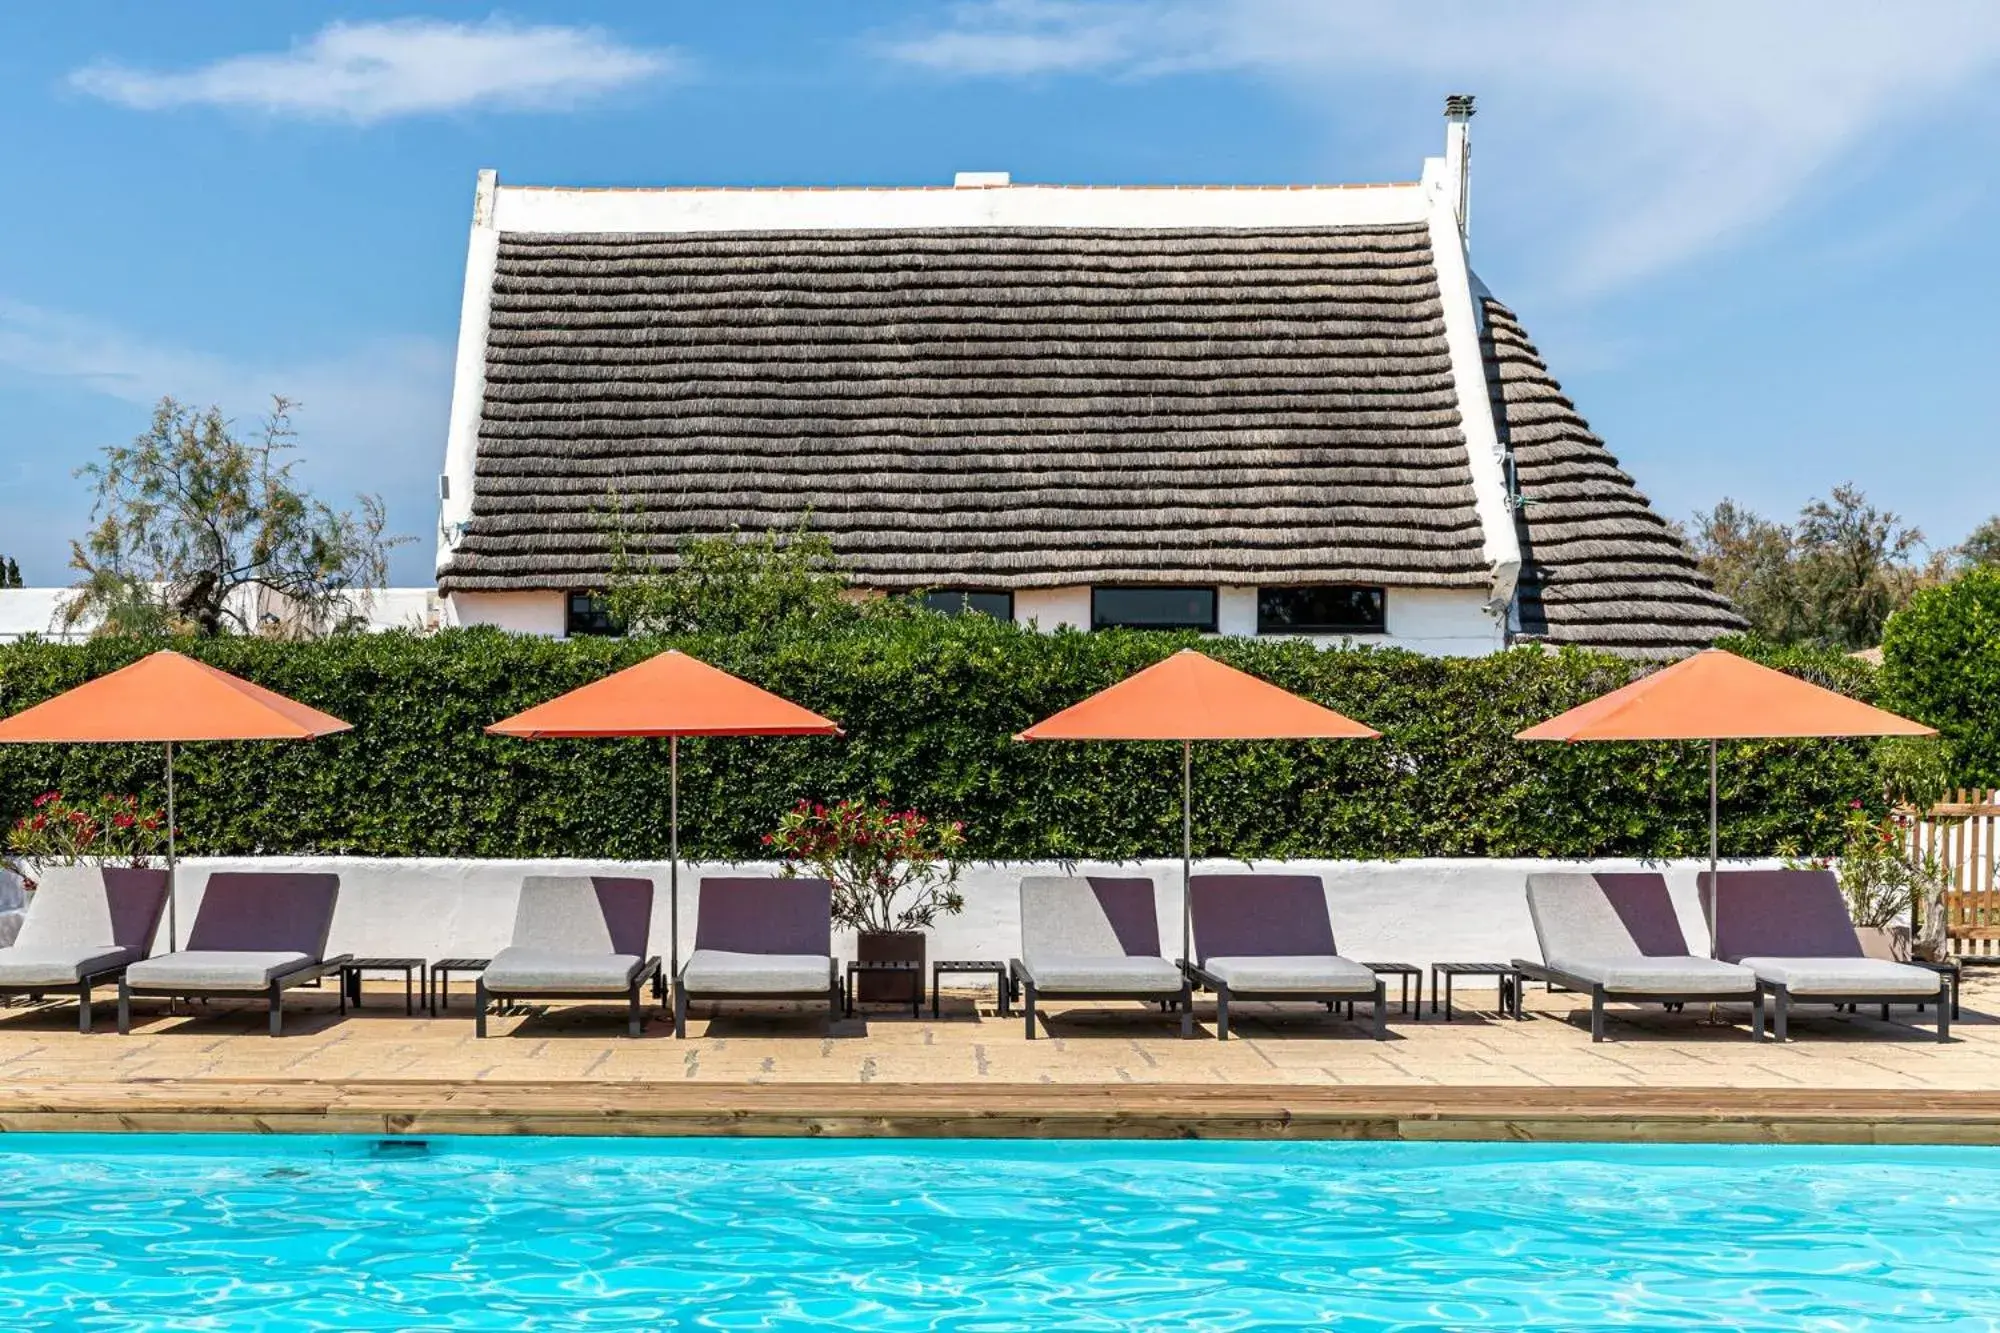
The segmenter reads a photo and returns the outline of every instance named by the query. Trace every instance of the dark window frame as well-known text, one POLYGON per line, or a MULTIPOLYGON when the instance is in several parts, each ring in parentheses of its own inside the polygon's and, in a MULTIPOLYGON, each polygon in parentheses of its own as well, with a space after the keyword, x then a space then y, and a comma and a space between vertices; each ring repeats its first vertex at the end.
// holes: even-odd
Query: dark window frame
POLYGON ((612 618, 601 594, 587 591, 571 591, 565 593, 565 637, 622 637, 623 631, 612 618))
POLYGON ((1173 632, 1190 630, 1211 634, 1219 632, 1219 588, 1205 585, 1128 585, 1091 586, 1091 628, 1093 632, 1107 629, 1124 628, 1173 632), (1204 593, 1208 600, 1208 617, 1206 623, 1191 622, 1183 624, 1149 624, 1107 619, 1100 609, 1103 594, 1134 593, 1204 593))
POLYGON ((966 614, 985 614, 1003 622, 1012 623, 1015 618, 1015 595, 1012 590, 969 587, 948 587, 924 590, 922 600, 926 609, 950 616, 966 614), (971 598, 1004 598, 1004 614, 971 604, 971 598), (958 608, 936 604, 933 599, 963 598, 958 608))
POLYGON ((1360 584, 1263 585, 1257 588, 1257 635, 1304 635, 1377 636, 1387 634, 1388 588, 1384 585, 1360 584), (1267 615, 1266 598, 1291 594, 1303 594, 1315 592, 1376 593, 1379 615, 1372 623, 1325 620, 1300 623, 1279 623, 1267 615))

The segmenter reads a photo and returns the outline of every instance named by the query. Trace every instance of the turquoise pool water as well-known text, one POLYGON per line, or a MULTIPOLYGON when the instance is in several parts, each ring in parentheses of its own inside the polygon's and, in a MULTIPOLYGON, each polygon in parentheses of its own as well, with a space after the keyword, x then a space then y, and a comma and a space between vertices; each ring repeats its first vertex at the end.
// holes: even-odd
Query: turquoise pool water
POLYGON ((422 1154, 379 1151, 369 1139, 11 1135, 0 1139, 0 1329, 453 1330, 663 1329, 1076 1330, 1189 1329, 1875 1330, 2000 1328, 2000 1151, 1264 1144, 904 1143, 438 1139, 422 1154))

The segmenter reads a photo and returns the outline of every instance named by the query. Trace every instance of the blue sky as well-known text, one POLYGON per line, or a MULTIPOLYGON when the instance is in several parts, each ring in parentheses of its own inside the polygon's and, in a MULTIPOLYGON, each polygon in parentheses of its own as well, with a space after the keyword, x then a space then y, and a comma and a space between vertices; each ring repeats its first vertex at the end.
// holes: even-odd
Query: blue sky
POLYGON ((1454 0, 1420 6, 1316 0, 998 0, 960 4, 345 4, 182 3, 0 10, 0 552, 18 557, 30 584, 67 582, 66 545, 87 523, 89 494, 72 469, 139 430, 162 392, 254 419, 272 391, 299 399, 305 475, 330 499, 379 490, 397 530, 419 538, 397 554, 396 581, 426 583, 472 188, 481 166, 515 182, 561 184, 944 183, 958 170, 1010 170, 1017 180, 1107 183, 1409 180, 1442 145, 1442 94, 1478 93, 1473 172, 1473 266, 1521 316, 1584 413, 1666 514, 1680 518, 1727 495, 1779 516, 1848 479, 1947 545, 2000 506, 1994 215, 2000 210, 2000 3, 1694 0, 1659 6, 1454 0))

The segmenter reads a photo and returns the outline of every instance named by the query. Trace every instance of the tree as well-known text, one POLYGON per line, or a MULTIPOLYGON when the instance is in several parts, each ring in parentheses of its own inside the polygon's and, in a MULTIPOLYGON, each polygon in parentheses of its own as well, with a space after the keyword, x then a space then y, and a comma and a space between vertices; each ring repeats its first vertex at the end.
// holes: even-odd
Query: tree
POLYGON ((865 603, 852 593, 825 534, 812 532, 805 517, 793 529, 752 535, 739 532, 682 540, 670 567, 633 554, 628 518, 613 496, 609 525, 614 570, 604 597, 613 622, 627 633, 680 635, 699 634, 818 632, 849 626, 886 605, 881 598, 865 603))
POLYGON ((105 446, 102 460, 77 470, 95 484, 94 526, 84 541, 72 543, 71 566, 83 575, 63 614, 66 627, 93 621, 109 634, 193 633, 205 636, 278 628, 289 633, 320 634, 349 627, 362 616, 356 600, 386 582, 388 551, 405 539, 385 538, 386 514, 379 496, 358 496, 359 512, 337 511, 312 496, 294 478, 292 402, 278 396, 252 439, 239 439, 217 407, 198 412, 167 397, 159 401, 149 429, 127 446, 105 446))
POLYGON ((1710 511, 1698 512, 1691 543, 1701 564, 1721 592, 1732 600, 1758 636, 1779 644, 1807 643, 1853 650, 1877 645, 1887 618, 1918 589, 1942 575, 1940 560, 1918 560, 1925 548, 1922 531, 1904 524, 1897 514, 1875 508, 1858 488, 1848 484, 1836 486, 1828 498, 1809 501, 1793 526, 1770 521, 1726 498, 1710 511))
POLYGON ((1725 498, 1711 511, 1697 511, 1690 543, 1701 566, 1724 596, 1729 598, 1759 636, 1773 643, 1790 644, 1807 638, 1804 627, 1808 618, 1793 571, 1794 539, 1791 530, 1725 498))
POLYGON ((1796 532, 1799 575, 1813 637, 1823 644, 1853 649, 1877 646, 1889 615, 1905 603, 1916 589, 1935 578, 1934 572, 1911 564, 1911 557, 1925 549, 1921 530, 1903 525, 1898 515, 1871 506, 1861 491, 1850 483, 1834 487, 1830 499, 1810 501, 1802 511, 1796 532))
POLYGON ((1961 571, 1987 567, 2000 567, 2000 515, 1995 515, 1977 526, 1954 551, 1954 562, 1961 571))
POLYGON ((0 558, 0 589, 25 587, 18 564, 13 558, 0 558))

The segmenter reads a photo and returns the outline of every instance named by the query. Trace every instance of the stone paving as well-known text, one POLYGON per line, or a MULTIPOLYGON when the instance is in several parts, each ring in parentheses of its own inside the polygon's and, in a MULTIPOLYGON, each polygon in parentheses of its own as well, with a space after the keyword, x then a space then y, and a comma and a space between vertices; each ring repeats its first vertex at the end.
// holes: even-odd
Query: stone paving
POLYGON ((1936 1044, 1930 1029, 1815 1008, 1794 1015, 1792 1042, 1751 1041, 1745 1008, 1726 1009, 1722 1025, 1693 1005, 1683 1015, 1616 1006, 1604 1044, 1593 1045, 1575 997, 1530 990, 1525 1022, 1495 1015, 1493 991, 1461 990, 1458 1020, 1392 1014, 1391 1041, 1369 1041, 1365 1026, 1301 1006, 1238 1005, 1232 1014, 1232 1041, 1218 1044, 1205 1020, 1195 1041, 1178 1039, 1178 1021, 1136 1004, 1048 1005, 1042 1039, 1025 1041, 1020 1019, 994 1013, 990 993, 947 994, 941 1021, 880 1005, 827 1029, 823 1010, 764 1008, 696 1018, 682 1042, 656 1008, 643 1039, 624 1037, 622 1008, 562 1005, 491 1019, 491 1038, 475 1040, 467 998, 439 1018, 404 1016, 399 983, 370 986, 367 1007, 340 1019, 331 996, 300 992, 282 1040, 264 1036, 262 1010, 220 1003, 172 1018, 156 1003, 140 1010, 131 1036, 112 1033, 113 1005, 100 1005, 96 1034, 78 1035, 72 1004, 0 1010, 0 1083, 18 1086, 172 1079, 299 1081, 380 1080, 865 1083, 972 1086, 1009 1084, 1296 1085, 1387 1087, 1769 1088, 2000 1091, 2000 978, 1969 975, 1953 1043, 1936 1044))

